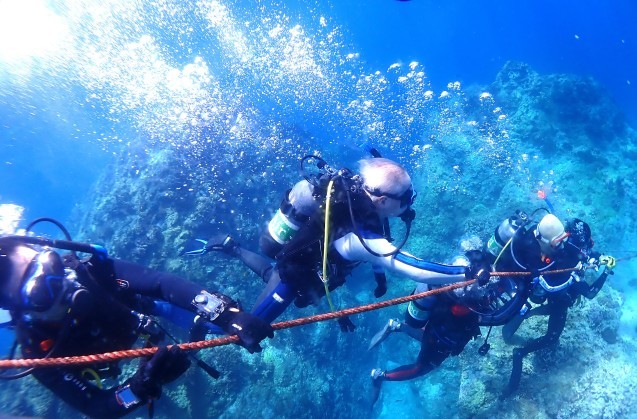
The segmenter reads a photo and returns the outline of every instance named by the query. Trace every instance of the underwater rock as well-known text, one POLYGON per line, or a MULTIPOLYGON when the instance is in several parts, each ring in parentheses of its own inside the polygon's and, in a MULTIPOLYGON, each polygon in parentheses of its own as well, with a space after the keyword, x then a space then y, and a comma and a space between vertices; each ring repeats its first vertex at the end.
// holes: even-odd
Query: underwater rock
POLYGON ((609 327, 604 329, 603 328, 601 335, 604 340, 609 344, 613 344, 617 343, 618 337, 617 330, 609 327))
POLYGON ((590 146, 589 157, 594 157, 594 150, 605 149, 621 142, 629 133, 624 115, 601 85, 592 78, 574 75, 558 74, 541 75, 533 70, 529 65, 518 62, 507 62, 497 76, 490 89, 497 101, 502 104, 513 124, 512 132, 551 155, 580 149, 582 144, 590 146))

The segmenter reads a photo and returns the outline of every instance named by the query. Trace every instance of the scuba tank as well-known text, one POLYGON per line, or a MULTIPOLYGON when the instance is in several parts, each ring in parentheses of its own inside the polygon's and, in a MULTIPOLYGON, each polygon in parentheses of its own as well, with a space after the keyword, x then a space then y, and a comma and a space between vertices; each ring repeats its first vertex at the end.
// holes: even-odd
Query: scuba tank
MULTIPOLYGON (((405 322, 410 326, 417 328, 422 328, 426 326, 430 316, 441 296, 437 295, 433 295, 417 299, 419 300, 410 301, 407 308, 407 312, 405 316, 405 322)), ((450 265, 466 266, 470 266, 470 261, 465 255, 458 255, 450 263, 450 265)), ((412 293, 412 295, 432 290, 439 287, 424 283, 419 283, 412 293)), ((465 289, 456 289, 458 290, 448 291, 451 293, 463 293, 465 289)))
POLYGON ((278 209, 273 217, 269 222, 266 230, 262 233, 259 243, 262 253, 273 259, 295 235, 322 203, 325 197, 325 193, 329 180, 338 173, 330 167, 324 159, 313 155, 307 155, 300 160, 299 173, 303 179, 295 184, 292 189, 287 191, 278 209), (305 165, 315 166, 318 171, 312 174, 305 165))
POLYGON ((313 194, 315 187, 306 180, 301 180, 295 184, 293 188, 287 191, 282 201, 278 210, 268 224, 260 239, 260 247, 264 254, 273 259, 285 245, 290 242, 302 226, 316 210, 319 206, 319 202, 313 194))
POLYGON ((492 237, 488 240, 487 247, 488 251, 494 256, 498 257, 502 251, 504 247, 520 228, 526 225, 529 220, 527 215, 525 212, 518 210, 514 215, 502 221, 502 223, 496 228, 492 237))
MULTIPOLYGON (((438 296, 432 295, 433 296, 424 297, 414 301, 409 302, 405 316, 405 322, 410 326, 416 328, 421 328, 426 325, 437 301, 438 296)), ((431 285, 423 283, 419 283, 412 293, 412 295, 428 291, 432 289, 431 285)))

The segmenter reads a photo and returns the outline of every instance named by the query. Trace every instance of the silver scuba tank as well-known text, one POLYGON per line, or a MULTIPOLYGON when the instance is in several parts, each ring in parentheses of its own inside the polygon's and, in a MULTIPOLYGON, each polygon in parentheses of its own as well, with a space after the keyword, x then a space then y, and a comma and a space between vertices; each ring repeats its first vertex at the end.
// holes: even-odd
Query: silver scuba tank
POLYGON ((493 255, 497 257, 502 251, 507 242, 513 237, 518 230, 520 228, 527 224, 528 220, 527 214, 521 211, 516 211, 516 214, 502 221, 502 223, 495 229, 494 233, 487 243, 487 250, 493 255))
POLYGON ((319 203, 313 195, 314 190, 314 186, 306 180, 301 180, 295 184, 293 188, 287 192, 279 208, 269 222, 266 229, 263 233, 260 240, 260 246, 263 252, 269 257, 274 258, 279 251, 288 243, 292 240, 301 227, 318 208, 319 203))
MULTIPOLYGON (((421 328, 425 326, 434 307, 438 297, 434 295, 432 296, 424 297, 414 301, 412 301, 408 304, 407 311, 405 315, 405 322, 409 325, 416 328, 421 328)), ((429 284, 419 283, 416 287, 412 294, 416 294, 428 291, 432 288, 429 284)))

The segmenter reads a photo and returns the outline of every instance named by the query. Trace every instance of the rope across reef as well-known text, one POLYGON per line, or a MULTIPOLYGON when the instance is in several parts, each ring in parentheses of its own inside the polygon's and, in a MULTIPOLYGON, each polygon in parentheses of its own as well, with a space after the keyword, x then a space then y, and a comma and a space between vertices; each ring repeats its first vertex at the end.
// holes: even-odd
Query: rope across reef
MULTIPOLYGON (((275 323, 271 326, 276 330, 281 330, 334 319, 376 310, 420 299, 426 297, 446 292, 473 284, 476 280, 472 279, 467 281, 452 284, 424 292, 356 307, 275 323)), ((0 360, 0 369, 21 368, 38 368, 68 365, 82 365, 142 357, 153 355, 159 348, 155 346, 121 351, 88 355, 53 358, 0 360)), ((181 349, 188 351, 217 347, 239 342, 239 338, 234 335, 207 340, 183 343, 177 344, 181 349)), ((529 276, 530 272, 491 272, 490 276, 529 276)), ((550 271, 545 273, 561 273, 575 270, 575 268, 550 271)))

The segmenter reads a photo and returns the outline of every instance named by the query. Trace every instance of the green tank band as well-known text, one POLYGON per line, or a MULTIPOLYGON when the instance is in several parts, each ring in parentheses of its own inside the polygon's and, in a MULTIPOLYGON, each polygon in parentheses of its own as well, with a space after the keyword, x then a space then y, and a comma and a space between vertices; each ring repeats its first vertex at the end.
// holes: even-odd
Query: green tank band
POLYGON ((495 256, 498 256, 504 247, 498 243, 494 235, 489 240, 487 244, 487 248, 489 252, 495 256))
POLYGON ((412 302, 410 302, 407 309, 410 316, 416 320, 421 321, 423 321, 428 320, 430 313, 429 311, 420 309, 412 302))
POLYGON ((284 245, 288 243, 296 233, 300 227, 292 223, 279 209, 268 225, 268 230, 272 238, 279 244, 284 245))

